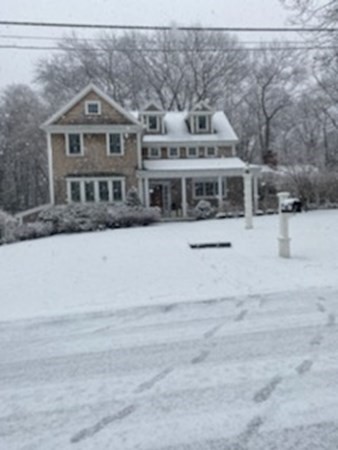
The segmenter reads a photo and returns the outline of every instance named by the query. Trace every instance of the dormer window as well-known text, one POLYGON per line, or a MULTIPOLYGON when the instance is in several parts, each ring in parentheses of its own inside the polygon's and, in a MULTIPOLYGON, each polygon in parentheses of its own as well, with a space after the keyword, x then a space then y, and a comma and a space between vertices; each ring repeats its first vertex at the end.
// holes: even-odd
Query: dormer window
POLYGON ((148 118, 148 130, 151 131, 159 131, 159 119, 157 116, 153 115, 149 115, 148 118))
POLYGON ((207 131, 208 127, 207 126, 207 117, 203 115, 199 115, 201 116, 197 116, 197 130, 200 131, 207 131))
POLYGON ((87 101, 85 104, 85 111, 86 115, 100 115, 101 113, 101 102, 97 101, 87 101))

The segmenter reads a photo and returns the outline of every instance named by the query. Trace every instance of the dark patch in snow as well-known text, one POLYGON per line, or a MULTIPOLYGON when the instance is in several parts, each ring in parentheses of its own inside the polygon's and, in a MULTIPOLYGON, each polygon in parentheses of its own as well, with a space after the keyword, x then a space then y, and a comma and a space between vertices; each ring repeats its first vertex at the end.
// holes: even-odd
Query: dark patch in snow
POLYGON ((240 444, 243 446, 249 442, 255 433, 257 433, 260 428, 263 424, 264 422, 262 417, 258 416, 256 416, 249 422, 244 432, 240 435, 240 440, 239 438, 240 444))
POLYGON ((207 339, 208 339, 214 336, 217 332, 219 330, 222 328, 223 324, 219 324, 221 325, 218 325, 211 329, 205 333, 204 334, 204 338, 207 339))
POLYGON ((282 377, 278 376, 276 376, 263 388, 257 392, 254 396, 253 400, 257 403, 261 403, 267 401, 280 383, 282 382, 282 377))
POLYGON ((238 322, 244 320, 245 317, 247 316, 248 312, 247 310, 243 310, 245 311, 241 311, 239 315, 235 318, 235 321, 238 322))
POLYGON ((158 374, 148 381, 144 383, 143 383, 136 389, 136 393, 140 393, 150 389, 157 383, 160 381, 161 381, 170 374, 173 370, 172 368, 167 368, 158 374))
POLYGON ((246 301, 242 300, 238 302, 237 302, 236 306, 237 308, 241 308, 245 303, 245 302, 246 301))
POLYGON ((111 416, 107 416, 100 420, 98 423, 91 427, 86 428, 75 434, 70 440, 71 443, 75 444, 85 439, 89 438, 93 436, 112 423, 116 421, 119 421, 127 417, 133 413, 136 409, 136 405, 131 405, 111 416))
POLYGON ((318 311, 323 313, 327 311, 326 310, 325 306, 320 303, 317 303, 317 307, 318 311))
POLYGON ((313 346, 317 346, 321 345, 321 344, 323 340, 323 336, 319 335, 317 336, 316 336, 311 340, 310 345, 313 346))
POLYGON ((304 360, 296 369, 296 370, 300 376, 310 371, 312 367, 313 363, 313 361, 311 360, 304 360))
POLYGON ((336 322, 336 318, 335 314, 332 313, 328 315, 327 325, 328 327, 332 327, 334 326, 336 322))
POLYGON ((175 304, 167 304, 169 305, 165 305, 162 309, 162 312, 165 313, 171 312, 173 310, 178 306, 175 304))
POLYGON ((198 364, 206 360, 210 353, 210 351, 202 351, 201 354, 191 360, 191 363, 194 364, 198 364))

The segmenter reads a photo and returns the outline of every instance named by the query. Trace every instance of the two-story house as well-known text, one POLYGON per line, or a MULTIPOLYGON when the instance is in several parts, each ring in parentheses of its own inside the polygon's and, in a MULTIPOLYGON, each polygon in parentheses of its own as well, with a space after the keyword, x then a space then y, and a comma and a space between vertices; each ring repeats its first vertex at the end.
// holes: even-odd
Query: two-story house
MULTIPOLYGON (((238 195, 238 190, 242 191, 242 180, 245 164, 236 155, 237 137, 223 112, 214 110, 207 104, 201 103, 188 112, 166 112, 154 104, 150 104, 140 112, 128 111, 91 83, 65 106, 54 114, 42 127, 47 132, 50 190, 50 196, 52 204, 61 204, 73 202, 89 203, 98 202, 119 202, 125 199, 127 191, 133 186, 137 187, 141 199, 146 206, 159 206, 165 216, 175 213, 187 217, 190 207, 194 206, 202 199, 206 199, 217 204, 221 209, 224 201, 238 195)), ((257 195, 257 183, 258 169, 253 167, 254 191, 257 195)))

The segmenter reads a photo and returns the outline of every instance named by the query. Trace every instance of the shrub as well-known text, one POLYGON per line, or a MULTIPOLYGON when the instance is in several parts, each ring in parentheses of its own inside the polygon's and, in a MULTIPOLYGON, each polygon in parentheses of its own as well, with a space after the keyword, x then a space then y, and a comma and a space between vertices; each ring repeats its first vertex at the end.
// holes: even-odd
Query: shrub
POLYGON ((15 230, 17 226, 17 220, 12 216, 1 210, 0 211, 0 244, 14 242, 15 240, 15 230))
POLYGON ((215 210, 208 201, 204 200, 200 200, 196 206, 193 210, 193 215, 197 220, 208 219, 214 216, 215 214, 215 210))
POLYGON ((139 198, 137 189, 135 187, 131 187, 127 193, 126 201, 126 205, 132 207, 140 207, 142 204, 140 198, 139 198))

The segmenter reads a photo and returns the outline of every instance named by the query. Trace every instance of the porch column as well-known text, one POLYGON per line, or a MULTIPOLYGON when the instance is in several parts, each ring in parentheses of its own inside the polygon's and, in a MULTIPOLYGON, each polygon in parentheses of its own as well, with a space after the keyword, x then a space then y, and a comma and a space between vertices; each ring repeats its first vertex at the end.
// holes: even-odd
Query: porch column
POLYGON ((182 209, 182 213, 183 217, 187 217, 187 201, 186 182, 186 178, 184 177, 182 177, 181 182, 181 187, 182 209))
POLYGON ((252 176, 251 174, 249 165, 247 165, 246 169, 245 167, 243 178, 244 176, 244 196, 245 218, 245 228, 248 229, 252 229, 253 227, 253 213, 252 190, 252 176))
POLYGON ((138 194, 142 204, 144 205, 145 204, 144 193, 143 184, 143 180, 144 179, 140 178, 138 180, 138 194))
POLYGON ((223 208, 223 181, 222 176, 219 176, 218 179, 218 208, 219 212, 221 212, 223 208))
POLYGON ((258 208, 259 204, 258 184, 258 178, 259 177, 255 176, 253 178, 253 187, 254 195, 253 193, 254 207, 254 213, 257 213, 258 208))
POLYGON ((145 206, 148 207, 150 206, 150 195, 149 184, 149 180, 150 179, 146 178, 144 180, 144 188, 145 202, 145 206))

